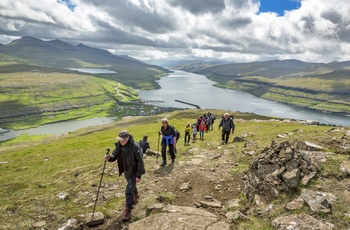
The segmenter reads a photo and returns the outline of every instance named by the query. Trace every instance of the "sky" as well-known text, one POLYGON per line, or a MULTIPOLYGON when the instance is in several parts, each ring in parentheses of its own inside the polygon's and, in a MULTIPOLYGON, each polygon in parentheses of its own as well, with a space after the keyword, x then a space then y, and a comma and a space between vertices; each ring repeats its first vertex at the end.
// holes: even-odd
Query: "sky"
POLYGON ((127 55, 146 62, 153 62, 161 60, 175 61, 180 60, 222 61, 229 62, 246 62, 272 60, 296 59, 308 62, 320 62, 345 61, 350 60, 350 0, 192 0, 40 0, 0 0, 0 44, 6 44, 23 36, 32 36, 46 41, 57 39, 76 45, 80 43, 93 47, 107 50, 116 55, 127 55))

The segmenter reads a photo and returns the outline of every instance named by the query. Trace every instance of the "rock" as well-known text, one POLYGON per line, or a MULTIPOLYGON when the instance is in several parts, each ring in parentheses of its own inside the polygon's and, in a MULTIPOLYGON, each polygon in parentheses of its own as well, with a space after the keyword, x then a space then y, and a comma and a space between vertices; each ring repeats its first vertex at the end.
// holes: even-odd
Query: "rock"
POLYGON ((204 207, 219 208, 223 207, 222 206, 221 202, 217 201, 200 201, 200 204, 204 207))
POLYGON ((90 226, 92 226, 99 225, 104 223, 104 214, 101 212, 95 212, 93 216, 93 219, 92 217, 92 213, 91 213, 84 215, 84 221, 83 221, 85 225, 90 226))
POLYGON ((147 207, 146 212, 146 216, 148 216, 152 211, 156 211, 158 212, 162 211, 165 206, 165 204, 163 203, 158 203, 150 207, 147 207))
POLYGON ((332 211, 332 204, 336 201, 336 197, 333 195, 329 193, 324 193, 316 191, 306 189, 302 189, 301 195, 302 199, 306 202, 312 211, 319 212, 328 213, 332 211))
POLYGON ((207 211, 201 209, 190 207, 186 207, 169 205, 165 206, 161 212, 147 217, 143 219, 130 223, 128 227, 129 230, 161 230, 165 229, 169 230, 186 229, 206 229, 217 230, 215 229, 229 230, 230 228, 229 224, 222 221, 221 222, 219 217, 207 211))
POLYGON ((295 199, 294 200, 287 204, 286 209, 291 210, 296 210, 301 209, 305 202, 301 197, 299 197, 295 199))
POLYGON ((240 211, 237 211, 233 212, 229 212, 225 214, 226 217, 229 223, 237 223, 238 220, 249 220, 249 218, 245 215, 240 212, 240 211))
POLYGON ((315 219, 314 217, 304 214, 299 214, 301 215, 296 215, 282 216, 275 218, 272 222, 272 226, 277 230, 297 230, 301 229, 306 230, 330 230, 334 229, 335 226, 331 223, 315 219))
POLYGON ((235 199, 228 201, 228 207, 229 209, 234 208, 240 207, 239 206, 239 199, 235 199))
POLYGON ((350 161, 343 161, 340 165, 339 169, 341 169, 339 170, 345 174, 345 176, 349 176, 350 174, 350 161))
POLYGON ((64 192, 62 192, 57 195, 60 199, 64 200, 68 198, 68 193, 64 192))
POLYGON ((312 172, 308 174, 303 177, 301 182, 302 184, 302 185, 306 186, 311 180, 312 179, 315 177, 316 173, 317 172, 312 172))
POLYGON ((234 144, 236 142, 245 142, 247 141, 243 138, 236 136, 236 138, 235 136, 233 140, 234 144))
POLYGON ((319 151, 324 149, 325 148, 321 146, 307 141, 305 141, 306 147, 307 145, 307 150, 310 151, 319 151))
POLYGON ((191 188, 191 182, 190 181, 188 182, 183 183, 180 187, 180 191, 189 191, 191 188))
POLYGON ((58 229, 59 230, 76 230, 80 229, 81 225, 80 227, 79 222, 77 219, 69 219, 65 225, 58 229))
POLYGON ((33 224, 33 227, 36 228, 41 228, 45 226, 46 225, 46 221, 44 220, 37 222, 33 224))
POLYGON ((282 174, 282 178, 288 186, 289 188, 294 189, 298 187, 300 179, 300 169, 298 168, 296 168, 290 171, 287 171, 283 173, 282 174))

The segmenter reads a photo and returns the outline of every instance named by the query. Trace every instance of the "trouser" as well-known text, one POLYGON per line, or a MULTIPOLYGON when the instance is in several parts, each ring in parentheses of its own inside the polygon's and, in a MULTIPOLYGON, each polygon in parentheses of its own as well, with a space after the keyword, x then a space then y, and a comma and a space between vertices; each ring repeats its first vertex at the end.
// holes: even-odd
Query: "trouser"
MULTIPOLYGON (((163 142, 162 145, 162 157, 163 161, 166 161, 166 148, 167 146, 165 142, 163 142)), ((169 145, 169 150, 171 158, 174 159, 175 159, 174 147, 173 144, 169 144, 168 147, 169 145)))
POLYGON ((203 140, 204 138, 204 130, 200 130, 199 133, 200 131, 200 139, 203 140))
POLYGON ((184 140, 185 143, 189 143, 190 141, 190 133, 185 133, 184 140))
POLYGON ((229 138, 230 134, 230 131, 228 131, 222 130, 222 141, 225 141, 223 142, 228 143, 229 138))
POLYGON ((127 185, 125 191, 126 203, 126 207, 132 209, 134 205, 134 195, 137 194, 138 194, 138 192, 136 184, 136 175, 130 178, 126 175, 128 173, 124 173, 125 177, 127 181, 127 185))

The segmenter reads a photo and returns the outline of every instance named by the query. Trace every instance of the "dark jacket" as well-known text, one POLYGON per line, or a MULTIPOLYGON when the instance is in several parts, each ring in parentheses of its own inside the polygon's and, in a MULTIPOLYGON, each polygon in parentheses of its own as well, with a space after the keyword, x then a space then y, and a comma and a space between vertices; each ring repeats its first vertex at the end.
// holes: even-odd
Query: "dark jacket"
POLYGON ((139 143, 139 144, 142 149, 144 154, 146 151, 146 150, 150 148, 150 145, 148 141, 144 138, 145 139, 140 140, 139 143))
POLYGON ((234 132, 235 126, 232 119, 228 118, 227 120, 224 118, 222 118, 219 124, 219 129, 222 125, 224 131, 230 132, 232 128, 232 132, 234 132))
POLYGON ((135 176, 135 174, 137 178, 141 178, 142 174, 146 173, 145 172, 142 150, 137 142, 136 143, 131 135, 130 136, 129 140, 123 147, 119 142, 115 143, 116 148, 113 151, 108 161, 113 162, 117 160, 118 164, 119 176, 124 172, 127 178, 131 178, 135 176), (126 151, 125 158, 125 164, 126 162, 125 169, 123 163, 121 151, 126 151))

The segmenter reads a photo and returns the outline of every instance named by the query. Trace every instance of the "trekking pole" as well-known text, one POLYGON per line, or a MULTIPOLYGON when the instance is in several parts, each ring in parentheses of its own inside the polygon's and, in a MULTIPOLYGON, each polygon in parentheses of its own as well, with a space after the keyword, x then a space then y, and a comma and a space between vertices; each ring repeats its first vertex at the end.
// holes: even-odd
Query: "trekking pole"
POLYGON ((158 142, 157 149, 156 160, 156 164, 158 164, 158 158, 159 152, 159 148, 160 142, 159 144, 160 140, 160 135, 158 131, 158 142))
MULTIPOLYGON (((97 193, 95 202, 92 214, 91 221, 93 220, 94 215, 97 202, 98 198, 101 185, 104 173, 104 172, 106 165, 106 160, 104 160, 104 166, 103 168, 101 177, 97 193)), ((107 151, 106 155, 110 155, 109 154, 110 149, 108 148, 106 149, 107 151)))

